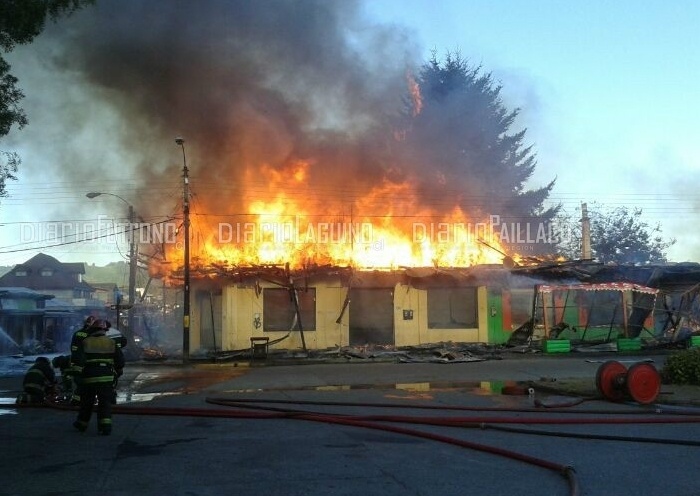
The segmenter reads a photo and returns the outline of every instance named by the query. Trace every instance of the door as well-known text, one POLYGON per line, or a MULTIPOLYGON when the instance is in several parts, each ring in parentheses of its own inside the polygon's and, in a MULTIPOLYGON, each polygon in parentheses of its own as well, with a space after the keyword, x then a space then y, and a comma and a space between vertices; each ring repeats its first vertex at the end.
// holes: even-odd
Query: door
POLYGON ((202 349, 217 351, 222 351, 221 333, 222 325, 222 296, 221 292, 207 291, 197 291, 197 299, 199 303, 200 317, 200 344, 202 349))
POLYGON ((350 288, 349 293, 350 300, 349 317, 349 345, 354 346, 360 346, 369 344, 378 345, 394 345, 394 322, 393 299, 393 289, 387 288, 350 288))

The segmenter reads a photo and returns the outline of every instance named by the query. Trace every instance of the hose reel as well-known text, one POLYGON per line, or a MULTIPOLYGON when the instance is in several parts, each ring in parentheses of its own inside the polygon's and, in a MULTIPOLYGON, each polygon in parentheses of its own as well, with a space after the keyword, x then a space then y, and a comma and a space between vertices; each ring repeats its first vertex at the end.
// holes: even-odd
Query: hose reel
POLYGON ((599 393, 607 400, 617 402, 622 401, 628 396, 640 404, 650 404, 655 401, 660 391, 661 381, 660 375, 654 366, 650 363, 640 362, 633 364, 628 369, 620 362, 612 360, 604 363, 599 367, 596 376, 596 387, 599 393))

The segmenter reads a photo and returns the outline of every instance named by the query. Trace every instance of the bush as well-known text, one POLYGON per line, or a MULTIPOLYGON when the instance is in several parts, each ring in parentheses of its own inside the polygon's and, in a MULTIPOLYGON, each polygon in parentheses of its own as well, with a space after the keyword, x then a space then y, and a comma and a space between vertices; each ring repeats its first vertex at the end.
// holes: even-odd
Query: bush
POLYGON ((700 385, 700 349, 696 348, 675 353, 668 358, 661 372, 663 382, 669 384, 685 384, 700 385))

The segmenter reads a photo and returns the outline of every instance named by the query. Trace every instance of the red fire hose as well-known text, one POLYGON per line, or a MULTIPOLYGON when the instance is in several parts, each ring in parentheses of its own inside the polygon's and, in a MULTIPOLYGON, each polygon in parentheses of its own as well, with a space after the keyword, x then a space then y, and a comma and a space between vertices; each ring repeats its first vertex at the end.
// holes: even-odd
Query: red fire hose
MULTIPOLYGON (((513 424, 553 425, 610 424, 700 423, 700 411, 683 409, 664 411, 659 408, 583 410, 577 411, 530 408, 489 408, 454 406, 415 405, 383 403, 296 401, 247 398, 205 398, 208 404, 230 407, 226 409, 201 408, 147 407, 118 405, 112 408, 117 414, 257 419, 295 419, 368 428, 418 437, 506 457, 553 471, 566 478, 571 495, 579 495, 579 485, 572 467, 494 446, 471 442, 461 439, 394 425, 387 425, 385 422, 448 427, 477 428, 524 434, 639 442, 700 446, 700 441, 584 434, 550 431, 512 427, 513 424), (560 414, 578 414, 554 418, 550 415, 542 416, 451 416, 369 415, 331 414, 289 408, 289 405, 321 405, 381 408, 404 408, 449 411, 496 412, 560 414), (602 417, 593 415, 607 415, 602 417)), ((48 404, 53 407, 65 410, 75 410, 75 407, 55 404, 48 404)), ((36 405, 10 405, 14 408, 36 405)))

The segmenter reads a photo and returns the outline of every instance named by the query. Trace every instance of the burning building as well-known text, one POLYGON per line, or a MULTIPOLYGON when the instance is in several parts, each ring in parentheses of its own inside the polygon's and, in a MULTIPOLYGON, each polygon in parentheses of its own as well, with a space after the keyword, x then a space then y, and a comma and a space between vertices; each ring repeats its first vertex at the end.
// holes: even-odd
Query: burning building
MULTIPOLYGON (((361 343, 398 345, 439 341, 494 341, 488 331, 489 288, 482 276, 496 266, 513 266, 524 249, 531 256, 549 252, 554 244, 547 224, 557 210, 543 205, 554 183, 530 190, 524 186, 536 167, 536 156, 518 122, 520 112, 508 110, 500 94, 500 84, 458 54, 423 61, 410 33, 398 26, 378 25, 366 17, 361 2, 340 0, 272 1, 182 2, 106 2, 82 9, 58 28, 49 28, 33 47, 82 95, 78 122, 88 123, 86 133, 99 128, 93 117, 100 116, 119 144, 118 159, 86 155, 68 163, 63 172, 74 177, 91 170, 111 185, 127 176, 133 178, 136 213, 146 221, 176 217, 177 241, 150 247, 149 272, 181 286, 185 266, 192 271, 192 350, 247 348, 251 337, 270 336, 271 342, 289 333, 285 346, 312 348, 361 343), (183 196, 173 176, 174 136, 181 133, 186 139, 191 189, 183 196), (183 251, 183 222, 189 230, 190 256, 183 251)), ((52 145, 57 156, 74 156, 74 140, 52 145)))
MULTIPOLYGON (((253 343, 261 341, 285 350, 319 350, 343 347, 409 347, 447 342, 503 344, 514 345, 549 339, 566 339, 581 346, 628 342, 641 346, 643 341, 652 346, 675 341, 680 330, 689 331, 675 321, 682 315, 668 309, 667 300, 677 296, 677 288, 658 279, 660 273, 673 274, 676 267, 612 267, 592 262, 566 262, 510 267, 499 264, 482 264, 461 268, 402 267, 391 270, 359 270, 353 267, 323 266, 290 267, 260 266, 199 268, 193 284, 191 349, 201 352, 248 350, 253 343), (525 339, 518 341, 519 332, 526 328, 525 339), (655 287, 639 284, 640 273, 643 280, 655 287)), ((681 272, 697 286, 700 276, 696 263, 681 272)), ((671 283, 679 278, 670 276, 671 283)))
MULTIPOLYGON (((57 26, 50 25, 32 45, 18 48, 7 58, 26 68, 20 79, 30 95, 44 95, 44 101, 28 101, 29 116, 48 116, 49 131, 30 137, 32 148, 50 153, 47 164, 62 159, 55 173, 83 199, 87 185, 76 180, 90 176, 90 191, 120 186, 145 226, 170 225, 170 231, 139 251, 152 276, 166 279, 174 287, 182 286, 185 272, 192 275, 191 350, 200 351, 246 349, 252 338, 266 338, 287 348, 321 349, 334 346, 375 344, 397 346, 447 341, 502 343, 533 314, 534 286, 552 280, 527 273, 527 257, 551 254, 559 239, 550 222, 558 209, 545 204, 554 183, 527 189, 538 161, 517 110, 508 110, 496 79, 455 52, 423 60, 413 34, 397 25, 379 25, 367 17, 360 0, 241 0, 188 2, 123 0, 86 6, 57 26), (176 175, 174 136, 186 137, 190 179, 184 195, 176 175)), ((557 277, 563 288, 543 292, 543 310, 554 322, 564 315, 587 327, 591 320, 585 311, 558 311, 573 283, 592 281, 573 270, 557 277)), ((619 298, 626 311, 615 314, 616 297, 610 297, 610 312, 599 319, 614 325, 639 298, 619 298)), ((637 330, 646 320, 647 306, 634 319, 637 330)), ((67 218, 69 206, 58 205, 54 217, 67 218)))
POLYGON ((223 351, 247 349, 254 340, 262 338, 285 349, 317 350, 345 346, 382 346, 397 347, 450 341, 461 342, 504 342, 505 333, 495 328, 489 329, 487 317, 496 286, 506 284, 507 274, 501 267, 482 266, 461 270, 447 270, 419 268, 384 271, 361 270, 318 265, 293 271, 288 268, 261 267, 219 271, 205 278, 198 277, 193 284, 192 350, 223 351))
MULTIPOLYGON (((490 336, 487 328, 488 286, 503 285, 503 262, 516 263, 504 251, 488 222, 472 222, 458 207, 442 218, 438 210, 420 206, 409 182, 389 187, 400 190, 387 193, 385 183, 356 198, 343 212, 348 200, 326 198, 323 205, 308 191, 306 168, 300 166, 288 174, 270 174, 266 193, 258 192, 257 198, 275 197, 270 201, 252 198, 246 216, 224 217, 205 215, 193 216, 190 267, 192 281, 191 350, 224 351, 247 349, 252 339, 264 338, 285 348, 322 349, 335 346, 382 345, 399 346, 444 341, 476 342, 501 341, 500 337, 490 336), (396 210, 417 212, 418 216, 391 215, 396 210), (388 212, 381 216, 366 212, 388 212)), ((155 256, 150 267, 153 275, 168 278, 174 286, 182 283, 184 260, 178 243, 163 245, 162 259, 155 256)))

